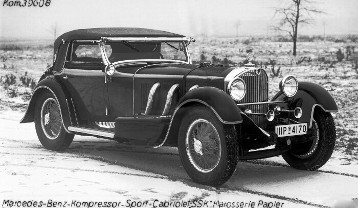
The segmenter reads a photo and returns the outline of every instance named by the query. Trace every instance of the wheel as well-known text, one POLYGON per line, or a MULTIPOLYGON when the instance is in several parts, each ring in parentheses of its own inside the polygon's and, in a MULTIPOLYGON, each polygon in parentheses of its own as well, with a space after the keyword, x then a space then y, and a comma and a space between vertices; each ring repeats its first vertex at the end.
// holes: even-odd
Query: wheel
POLYGON ((327 113, 320 109, 317 109, 314 114, 314 117, 312 125, 312 132, 304 143, 292 144, 291 150, 287 152, 282 155, 284 160, 292 167, 302 170, 316 170, 324 165, 328 161, 332 154, 335 146, 336 134, 334 120, 331 114, 327 113))
POLYGON ((40 95, 36 103, 35 108, 35 124, 36 132, 41 143, 45 148, 51 150, 60 151, 64 150, 69 147, 69 146, 73 140, 74 135, 66 132, 64 128, 60 109, 59 105, 55 97, 50 92, 46 91, 40 95))
POLYGON ((219 186, 226 182, 233 174, 236 168, 238 156, 238 144, 236 131, 233 125, 223 125, 211 111, 204 107, 195 107, 187 110, 179 129, 178 140, 178 146, 180 158, 184 168, 188 174, 195 182, 206 185, 219 186))

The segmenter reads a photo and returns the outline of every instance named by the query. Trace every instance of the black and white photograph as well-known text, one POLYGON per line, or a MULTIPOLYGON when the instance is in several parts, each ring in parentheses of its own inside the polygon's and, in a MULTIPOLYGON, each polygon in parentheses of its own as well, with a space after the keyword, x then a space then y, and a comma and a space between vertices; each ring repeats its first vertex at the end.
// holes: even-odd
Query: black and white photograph
POLYGON ((0 205, 4 208, 36 207, 59 208, 232 208, 358 208, 358 0, 352 0, 101 0, 0 0, 0 205))

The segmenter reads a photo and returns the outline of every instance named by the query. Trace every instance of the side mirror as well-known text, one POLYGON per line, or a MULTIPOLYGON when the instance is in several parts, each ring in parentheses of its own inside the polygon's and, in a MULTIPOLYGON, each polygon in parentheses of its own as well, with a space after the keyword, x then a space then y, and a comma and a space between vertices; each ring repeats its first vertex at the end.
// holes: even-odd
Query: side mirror
POLYGON ((115 66, 111 64, 109 65, 107 65, 105 69, 105 71, 106 75, 111 76, 114 74, 115 70, 115 66))

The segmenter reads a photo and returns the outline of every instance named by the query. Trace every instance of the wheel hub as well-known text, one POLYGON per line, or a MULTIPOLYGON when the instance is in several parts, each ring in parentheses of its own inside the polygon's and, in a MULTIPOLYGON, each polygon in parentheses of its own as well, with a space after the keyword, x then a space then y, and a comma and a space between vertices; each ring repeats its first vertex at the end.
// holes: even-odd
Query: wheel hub
POLYGON ((189 127, 187 131, 186 139, 185 143, 186 147, 186 153, 191 164, 199 171, 205 173, 212 171, 219 163, 221 158, 221 152, 220 137, 218 132, 215 127, 210 121, 203 119, 198 119, 193 121, 189 127))
POLYGON ((60 129, 62 124, 62 120, 60 110, 56 100, 53 98, 47 98, 49 99, 45 100, 42 106, 41 111, 41 125, 43 132, 48 139, 56 139, 60 133, 60 129))
POLYGON ((49 124, 50 118, 50 113, 46 113, 48 114, 45 114, 44 119, 44 124, 47 125, 49 124))
POLYGON ((194 149, 196 153, 201 155, 202 156, 203 156, 202 149, 202 143, 200 142, 201 141, 195 138, 193 138, 194 142, 194 149))

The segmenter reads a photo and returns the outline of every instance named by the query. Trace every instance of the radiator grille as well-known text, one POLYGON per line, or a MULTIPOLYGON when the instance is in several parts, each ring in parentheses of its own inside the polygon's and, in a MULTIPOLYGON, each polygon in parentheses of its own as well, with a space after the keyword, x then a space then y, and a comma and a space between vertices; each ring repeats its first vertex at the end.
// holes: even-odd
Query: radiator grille
MULTIPOLYGON (((246 72, 239 77, 245 81, 246 87, 246 94, 244 98, 239 102, 242 103, 250 103, 263 102, 268 101, 268 78, 266 73, 264 70, 260 70, 260 73, 255 72, 258 70, 252 70, 247 72, 246 72)), ((248 108, 252 110, 253 113, 266 113, 268 110, 268 104, 263 104, 261 105, 253 105, 247 106, 248 108)), ((266 122, 266 118, 264 116, 256 115, 250 115, 254 122, 260 126, 263 127, 266 122)))

